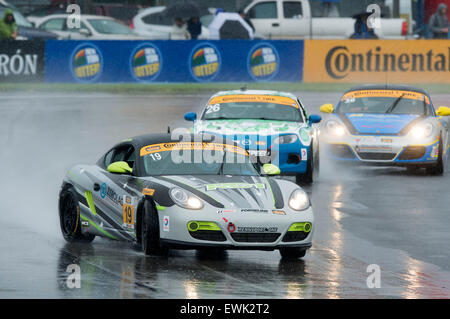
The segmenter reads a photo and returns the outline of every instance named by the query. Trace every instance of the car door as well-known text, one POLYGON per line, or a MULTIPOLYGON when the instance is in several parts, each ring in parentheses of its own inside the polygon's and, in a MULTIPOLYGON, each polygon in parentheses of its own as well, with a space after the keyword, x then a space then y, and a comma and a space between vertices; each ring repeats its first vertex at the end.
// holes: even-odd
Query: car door
POLYGON ((280 28, 281 23, 279 14, 278 1, 266 1, 259 1, 250 6, 246 10, 246 14, 253 24, 255 28, 255 32, 262 34, 269 38, 275 37, 279 37, 281 33, 280 28))
POLYGON ((80 28, 70 28, 67 24, 67 19, 66 21, 64 30, 68 35, 69 39, 74 39, 76 40, 89 38, 89 37, 93 35, 85 23, 81 21, 80 24, 80 28))
POLYGON ((133 169, 136 157, 135 149, 132 144, 125 143, 113 149, 105 155, 103 165, 100 165, 101 169, 97 180, 94 180, 94 190, 97 190, 93 195, 94 203, 108 216, 104 219, 115 229, 132 232, 134 231, 134 225, 137 203, 134 202, 133 194, 130 194, 127 190, 127 185, 134 177, 128 174, 123 174, 111 173, 107 171, 107 167, 112 163, 120 161, 126 161, 133 169))
POLYGON ((66 39, 70 39, 70 35, 66 30, 65 32, 66 18, 61 17, 57 17, 59 18, 51 18, 45 21, 39 25, 39 29, 45 30, 51 32, 53 32, 57 34, 61 37, 66 39))

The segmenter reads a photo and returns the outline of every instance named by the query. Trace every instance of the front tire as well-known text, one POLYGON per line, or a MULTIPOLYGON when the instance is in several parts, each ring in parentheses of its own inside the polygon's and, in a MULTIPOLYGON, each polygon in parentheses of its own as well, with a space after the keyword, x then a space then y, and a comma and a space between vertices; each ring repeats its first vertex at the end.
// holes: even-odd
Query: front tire
POLYGON ((443 175, 445 170, 444 158, 442 142, 442 136, 440 139, 439 145, 438 158, 437 163, 430 167, 427 167, 427 173, 431 175, 443 175))
POLYGON ((311 141, 310 150, 307 162, 307 169, 305 173, 303 174, 297 174, 296 177, 296 184, 301 185, 308 185, 313 183, 313 182, 317 177, 317 175, 319 167, 319 151, 315 157, 313 147, 313 141, 311 141))
POLYGON ((60 193, 59 206, 60 227, 64 238, 67 242, 80 242, 89 243, 93 241, 96 235, 88 234, 85 235, 81 233, 80 210, 79 203, 76 192, 71 186, 60 193))
POLYGON ((147 255, 154 255, 159 256, 166 255, 168 251, 167 249, 161 246, 160 239, 160 235, 159 218, 155 208, 154 207, 151 202, 147 200, 144 203, 142 219, 141 234, 142 248, 143 252, 147 255))
POLYGON ((280 252, 281 257, 284 259, 296 259, 304 257, 306 253, 306 249, 298 248, 280 248, 279 252, 280 252))

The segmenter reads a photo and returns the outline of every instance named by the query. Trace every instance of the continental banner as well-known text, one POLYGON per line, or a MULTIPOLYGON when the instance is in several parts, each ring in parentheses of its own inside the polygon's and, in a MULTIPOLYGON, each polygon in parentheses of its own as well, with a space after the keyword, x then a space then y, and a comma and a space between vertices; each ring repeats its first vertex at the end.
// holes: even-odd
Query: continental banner
POLYGON ((305 40, 304 82, 352 82, 359 83, 363 82, 378 83, 450 83, 450 40, 318 40, 305 40))

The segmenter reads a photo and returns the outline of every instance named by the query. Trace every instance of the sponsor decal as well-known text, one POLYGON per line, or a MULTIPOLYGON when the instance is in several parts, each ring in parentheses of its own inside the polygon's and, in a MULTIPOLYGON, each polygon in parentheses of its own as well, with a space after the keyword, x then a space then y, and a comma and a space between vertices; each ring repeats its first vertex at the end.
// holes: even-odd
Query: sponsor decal
POLYGON ((299 107, 296 101, 289 97, 272 95, 267 95, 245 94, 234 94, 232 95, 226 95, 213 97, 208 103, 209 105, 229 103, 243 103, 250 102, 267 103, 278 104, 295 107, 295 108, 299 108, 299 107))
POLYGON ((262 145, 263 146, 267 144, 265 141, 256 141, 256 145, 262 145))
POLYGON ((146 82, 150 82, 157 78, 161 71, 162 67, 162 56, 158 48, 152 45, 153 44, 146 44, 138 46, 132 53, 130 59, 130 67, 131 73, 136 80, 146 82))
POLYGON ((0 54, 0 82, 19 82, 39 81, 43 80, 45 64, 44 59, 45 45, 44 41, 10 41, 2 43, 0 54))
POLYGON ((247 183, 218 183, 216 184, 209 184, 205 185, 207 191, 213 191, 217 189, 245 189, 252 188, 261 189, 265 189, 265 184, 263 183, 253 183, 255 184, 247 183))
POLYGON ((225 223, 228 223, 228 220, 224 217, 222 218, 225 223))
POLYGON ((248 152, 244 149, 233 145, 218 143, 194 142, 178 142, 174 143, 163 143, 145 146, 141 148, 140 152, 140 156, 144 156, 150 154, 158 152, 172 151, 183 150, 192 150, 215 151, 223 151, 236 153, 241 155, 248 156, 248 152))
POLYGON ((81 225, 84 227, 89 227, 89 222, 87 221, 81 221, 81 225))
POLYGON ((103 68, 103 58, 99 49, 95 45, 91 44, 83 44, 75 49, 70 60, 70 68, 75 79, 79 82, 94 82, 101 76, 103 68))
POLYGON ((167 231, 166 232, 170 231, 170 223, 169 216, 164 216, 163 221, 163 231, 167 231))
POLYGON ((220 70, 221 62, 221 58, 219 50, 213 45, 209 43, 205 43, 195 47, 191 54, 189 62, 191 74, 193 78, 199 81, 209 81, 216 77, 220 70))
POLYGON ((239 232, 252 233, 270 233, 277 232, 278 228, 276 227, 237 227, 237 231, 239 232))
POLYGON ((285 211, 279 210, 272 210, 272 213, 278 215, 286 215, 285 211))
POLYGON ((126 194, 123 198, 123 203, 126 204, 132 204, 133 200, 134 199, 130 196, 126 196, 126 194))
POLYGON ((447 41, 435 40, 432 44, 425 40, 407 40, 399 42, 384 40, 322 40, 318 41, 312 40, 305 40, 304 82, 353 82, 358 83, 365 82, 369 77, 371 82, 380 83, 415 83, 419 82, 428 83, 450 83, 450 49, 447 41))
POLYGON ((234 213, 237 211, 234 209, 221 209, 216 212, 219 214, 230 213, 234 213))
POLYGON ((437 158, 439 155, 439 148, 437 144, 435 147, 434 145, 430 154, 431 158, 437 158))
POLYGON ((241 141, 241 144, 244 146, 248 146, 252 144, 252 141, 248 139, 245 139, 241 141))
POLYGON ((262 81, 271 79, 278 73, 279 69, 279 57, 277 52, 275 48, 271 45, 267 43, 262 43, 257 45, 251 49, 248 58, 248 69, 250 74, 253 79, 262 81))
POLYGON ((122 205, 122 198, 111 188, 105 183, 104 182, 101 186, 100 191, 100 197, 103 199, 107 197, 116 204, 118 205, 122 205))
POLYGON ((145 188, 142 190, 142 194, 145 195, 149 196, 153 196, 155 191, 154 189, 146 188, 145 188))
POLYGON ((236 226, 231 222, 230 222, 227 227, 228 232, 232 233, 236 231, 236 226))
MULTIPOLYGON (((388 97, 397 98, 401 97, 405 99, 411 99, 415 100, 424 101, 428 104, 430 103, 428 97, 422 93, 410 91, 394 90, 359 90, 357 91, 352 91, 347 93, 342 97, 341 101, 343 101, 346 103, 351 103, 347 101, 354 101, 358 98, 377 97, 388 97)), ((362 114, 352 114, 351 118, 352 117, 362 117, 362 114)))
POLYGON ((100 190, 100 194, 101 198, 105 198, 106 197, 107 189, 107 185, 106 183, 102 183, 100 190))
POLYGON ((302 148, 301 151, 301 157, 302 161, 306 161, 308 159, 307 150, 306 148, 302 148))
POLYGON ((244 213, 262 213, 266 214, 269 213, 269 210, 263 209, 241 209, 241 212, 244 213))

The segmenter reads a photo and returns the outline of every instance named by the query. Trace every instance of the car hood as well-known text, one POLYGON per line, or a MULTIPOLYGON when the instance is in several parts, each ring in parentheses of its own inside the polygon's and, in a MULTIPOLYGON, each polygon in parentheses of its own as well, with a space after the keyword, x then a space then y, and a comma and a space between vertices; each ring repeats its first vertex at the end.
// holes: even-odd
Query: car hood
POLYGON ((420 117, 419 115, 401 114, 379 114, 357 113, 346 113, 339 116, 346 122, 351 123, 356 132, 362 134, 398 134, 408 125, 412 122, 420 117))
MULTIPOLYGON (((147 181, 161 185, 167 190, 173 187, 179 187, 192 193, 219 210, 222 209, 266 209, 281 208, 284 206, 280 188, 274 179, 258 176, 240 176, 218 175, 182 175, 170 176, 157 176, 145 178, 147 181)), ((156 190, 154 198, 158 203, 158 195, 156 190)))
POLYGON ((268 135, 288 133, 298 133, 301 127, 306 127, 305 123, 292 122, 286 121, 256 120, 239 119, 235 120, 216 120, 198 121, 195 125, 195 131, 198 132, 222 133, 225 131, 227 135, 234 134, 249 134, 268 135))

